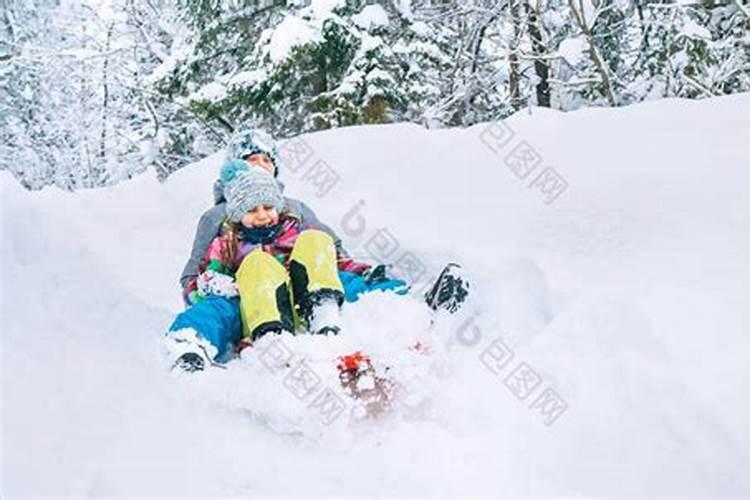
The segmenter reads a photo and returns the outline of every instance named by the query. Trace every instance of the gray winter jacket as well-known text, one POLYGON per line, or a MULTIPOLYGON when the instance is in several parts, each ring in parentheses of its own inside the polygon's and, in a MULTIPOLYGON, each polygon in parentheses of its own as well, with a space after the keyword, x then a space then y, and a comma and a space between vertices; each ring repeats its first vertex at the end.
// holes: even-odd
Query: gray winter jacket
MULTIPOLYGON (((223 183, 218 179, 214 185, 214 197, 215 205, 203 213, 198 223, 190 255, 185 265, 180 278, 180 282, 183 289, 187 286, 191 279, 197 277, 200 272, 199 267, 213 239, 219 236, 222 224, 227 216, 225 210, 226 202, 223 196, 223 183)), ((285 197, 285 211, 297 216, 303 224, 309 224, 317 227, 333 236, 339 257, 348 257, 348 254, 343 247, 340 239, 330 227, 320 221, 312 210, 303 201, 285 197)), ((283 192, 284 186, 279 182, 283 192)))

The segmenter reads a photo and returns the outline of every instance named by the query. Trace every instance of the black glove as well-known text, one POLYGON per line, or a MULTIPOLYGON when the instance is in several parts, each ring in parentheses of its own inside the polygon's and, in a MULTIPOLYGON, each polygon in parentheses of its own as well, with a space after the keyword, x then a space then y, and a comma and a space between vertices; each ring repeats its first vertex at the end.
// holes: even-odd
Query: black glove
POLYGON ((387 271, 390 265, 382 264, 378 264, 377 266, 369 268, 362 275, 368 285, 381 282, 387 281, 390 279, 387 275, 387 271))

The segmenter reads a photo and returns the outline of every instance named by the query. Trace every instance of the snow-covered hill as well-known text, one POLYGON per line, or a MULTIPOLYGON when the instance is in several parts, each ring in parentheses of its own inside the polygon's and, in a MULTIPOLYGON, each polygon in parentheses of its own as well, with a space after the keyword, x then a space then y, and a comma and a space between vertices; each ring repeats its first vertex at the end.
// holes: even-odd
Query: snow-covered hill
POLYGON ((220 154, 178 172, 162 185, 149 174, 112 188, 70 194, 51 189, 29 194, 1 173, 2 205, 2 471, 0 491, 4 499, 24 496, 415 495, 470 496, 750 495, 750 363, 750 305, 747 294, 750 275, 750 148, 750 94, 700 101, 667 100, 618 109, 592 109, 566 114, 540 109, 515 115, 504 123, 430 132, 413 125, 353 127, 303 136, 296 146, 308 146, 305 165, 290 153, 282 175, 288 194, 308 201, 362 259, 413 263, 425 267, 424 281, 447 260, 462 261, 473 281, 473 300, 457 318, 440 318, 437 328, 427 332, 428 315, 416 299, 373 295, 345 310, 346 335, 336 339, 287 338, 285 346, 320 376, 319 388, 337 390, 332 358, 359 346, 394 368, 410 394, 391 417, 379 422, 351 422, 348 411, 325 423, 312 396, 296 399, 284 373, 273 373, 265 365, 271 344, 259 345, 254 356, 190 378, 167 373, 159 356, 159 338, 181 306, 177 281, 200 213, 209 205, 220 154), (512 152, 526 142, 541 160, 533 170, 512 152), (416 339, 429 339, 433 356, 418 356, 405 348, 416 339))

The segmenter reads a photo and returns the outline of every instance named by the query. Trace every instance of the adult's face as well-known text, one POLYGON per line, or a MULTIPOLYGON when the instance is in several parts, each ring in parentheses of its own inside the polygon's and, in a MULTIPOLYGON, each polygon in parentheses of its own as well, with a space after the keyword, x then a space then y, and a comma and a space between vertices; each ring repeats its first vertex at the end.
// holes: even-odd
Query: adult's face
POLYGON ((259 153, 248 156, 244 159, 248 164, 252 166, 261 168, 271 175, 275 174, 274 173, 274 166, 273 162, 269 156, 263 153, 259 153))

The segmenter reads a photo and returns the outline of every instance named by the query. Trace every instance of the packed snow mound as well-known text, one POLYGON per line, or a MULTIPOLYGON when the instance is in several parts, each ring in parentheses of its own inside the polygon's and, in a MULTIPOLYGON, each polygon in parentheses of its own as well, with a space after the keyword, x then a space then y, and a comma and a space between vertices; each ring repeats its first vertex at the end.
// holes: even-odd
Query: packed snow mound
POLYGON ((446 261, 461 261, 472 282, 472 300, 457 317, 440 316, 433 327, 417 292, 406 298, 374 293, 344 310, 344 334, 336 338, 282 338, 293 357, 292 367, 277 373, 267 367, 274 339, 267 339, 227 367, 189 377, 168 373, 160 356, 160 338, 182 306, 177 282, 200 215, 212 202, 211 187, 220 167, 221 152, 174 174, 162 185, 150 174, 113 187, 70 194, 54 189, 28 193, 0 172, 4 275, 0 289, 2 312, 2 496, 90 496, 425 495, 458 496, 564 495, 662 495, 749 496, 750 410, 749 320, 750 238, 748 213, 750 94, 699 101, 665 100, 619 109, 589 109, 567 114, 537 108, 519 113, 504 122, 450 130, 427 130, 408 124, 346 128, 301 136, 288 142, 281 175, 288 195, 305 200, 340 234, 351 253, 364 260, 391 262, 421 290, 446 261), (322 419, 314 400, 328 387, 336 391, 335 357, 362 347, 380 364, 396 367, 393 376, 408 388, 402 408, 380 421, 358 421, 349 410, 330 423, 322 419), (301 397, 291 389, 287 375, 304 360, 320 378, 317 392, 301 397), (417 355, 408 347, 423 339, 433 347, 430 355, 417 355))

